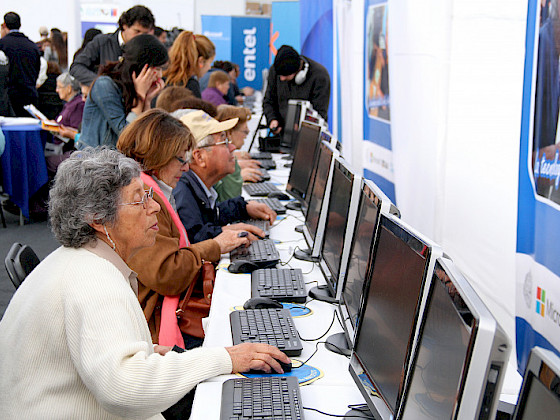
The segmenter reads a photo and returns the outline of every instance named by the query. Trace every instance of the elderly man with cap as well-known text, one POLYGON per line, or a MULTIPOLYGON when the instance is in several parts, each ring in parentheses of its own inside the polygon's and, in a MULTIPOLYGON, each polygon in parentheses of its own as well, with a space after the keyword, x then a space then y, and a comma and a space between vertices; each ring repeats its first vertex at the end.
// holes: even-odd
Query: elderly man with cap
POLYGON ((263 108, 269 127, 276 133, 280 132, 285 123, 289 99, 309 100, 314 108, 326 121, 330 97, 330 77, 324 66, 304 56, 300 55, 291 46, 283 45, 278 51, 273 66, 269 69, 268 83, 263 103, 263 108))
POLYGON ((276 213, 264 204, 253 201, 246 202, 241 196, 229 199, 220 203, 216 203, 217 193, 213 187, 217 182, 235 170, 235 160, 232 153, 236 148, 228 139, 225 132, 237 124, 238 118, 219 122, 200 110, 193 111, 181 117, 181 121, 190 129, 195 138, 196 146, 192 153, 189 171, 184 173, 173 192, 177 207, 177 211, 192 243, 210 239, 229 229, 249 232, 252 240, 252 234, 263 238, 264 232, 260 229, 246 223, 231 223, 251 218, 267 220, 272 224, 276 218, 276 213))

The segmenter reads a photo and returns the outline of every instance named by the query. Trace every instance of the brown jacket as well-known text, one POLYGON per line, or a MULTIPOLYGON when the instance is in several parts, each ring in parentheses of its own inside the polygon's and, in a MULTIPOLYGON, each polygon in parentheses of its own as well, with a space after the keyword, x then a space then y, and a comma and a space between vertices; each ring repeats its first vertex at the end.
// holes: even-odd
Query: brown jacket
POLYGON ((149 326, 153 342, 158 343, 158 339, 161 316, 161 306, 164 295, 173 295, 182 294, 196 277, 202 265, 201 259, 216 262, 220 260, 220 249, 218 243, 212 239, 194 244, 187 248, 179 248, 179 242, 180 234, 165 206, 159 197, 155 193, 153 198, 162 207, 157 216, 159 231, 156 236, 155 245, 141 250, 130 259, 129 266, 138 274, 139 300, 149 326))

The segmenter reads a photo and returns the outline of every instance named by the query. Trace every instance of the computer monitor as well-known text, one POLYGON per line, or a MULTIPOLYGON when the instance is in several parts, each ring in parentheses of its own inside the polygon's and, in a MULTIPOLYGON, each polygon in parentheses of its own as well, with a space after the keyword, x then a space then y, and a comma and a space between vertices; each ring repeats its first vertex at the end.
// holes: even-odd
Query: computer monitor
POLYGON ((303 204, 309 181, 317 160, 320 141, 321 129, 319 126, 305 121, 301 126, 298 137, 299 137, 298 144, 295 150, 293 162, 291 168, 286 190, 290 194, 298 201, 303 204))
POLYGON ((288 101, 288 106, 285 123, 283 129, 281 145, 283 151, 292 153, 296 143, 302 119, 305 115, 305 109, 311 106, 309 101, 296 100, 292 99, 288 101), (302 107, 304 111, 302 116, 302 107))
POLYGON ((354 349, 350 362, 350 373, 365 399, 370 410, 375 418, 390 419, 396 414, 409 368, 408 364, 414 347, 423 306, 426 298, 425 293, 431 282, 435 260, 442 255, 440 248, 394 216, 381 214, 380 229, 370 272, 364 290, 364 300, 360 311, 354 349))
POLYGON ((560 411, 560 357, 551 351, 540 347, 534 347, 531 352, 524 376, 523 382, 515 412, 512 420, 551 419, 558 418, 560 411))
POLYGON ((334 166, 333 164, 334 158, 338 156, 338 152, 332 148, 329 144, 322 142, 319 147, 318 159, 316 173, 313 186, 311 189, 309 205, 303 229, 303 233, 309 248, 308 250, 299 250, 294 253, 295 258, 304 260, 318 262, 320 253, 325 225, 327 206, 323 203, 328 203, 331 190, 332 177, 334 166))
POLYGON ((512 346, 504 331, 467 281, 448 258, 440 258, 436 263, 420 328, 419 336, 411 364, 411 369, 405 387, 399 410, 396 418, 404 420, 425 420, 437 418, 456 419, 479 419, 483 420, 495 418, 500 392, 512 346))
POLYGON ((315 299, 332 303, 338 303, 338 285, 341 271, 346 272, 349 249, 357 212, 361 182, 361 176, 351 168, 341 156, 335 158, 332 180, 331 191, 327 206, 325 228, 321 253, 320 267, 326 279, 326 286, 322 285, 312 288, 308 294, 315 299))
POLYGON ((358 318, 358 314, 362 299, 365 280, 368 275, 373 247, 377 240, 380 214, 393 214, 399 217, 398 209, 394 206, 386 195, 370 180, 362 179, 356 220, 352 232, 347 261, 345 270, 341 270, 338 283, 339 287, 338 298, 339 304, 335 307, 343 328, 343 333, 333 334, 327 338, 326 348, 334 352, 350 356, 353 347, 358 318))

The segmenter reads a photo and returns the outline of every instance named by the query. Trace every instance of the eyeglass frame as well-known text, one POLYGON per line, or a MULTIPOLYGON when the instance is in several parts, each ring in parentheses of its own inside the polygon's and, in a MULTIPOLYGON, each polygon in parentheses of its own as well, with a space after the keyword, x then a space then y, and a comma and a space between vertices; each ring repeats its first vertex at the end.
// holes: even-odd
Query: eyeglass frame
POLYGON ((130 205, 138 205, 142 204, 144 209, 147 209, 147 204, 149 199, 153 199, 153 187, 151 187, 147 190, 144 190, 144 193, 141 201, 125 203, 120 203, 119 206, 130 205))
MULTIPOLYGON (((228 138, 226 133, 224 132, 219 133, 225 135, 224 136, 224 140, 219 142, 208 145, 200 146, 196 147, 199 149, 211 147, 215 146, 224 145, 229 146, 229 144, 232 144, 232 141, 228 138)), ((214 133, 217 134, 219 134, 218 133, 214 133)))

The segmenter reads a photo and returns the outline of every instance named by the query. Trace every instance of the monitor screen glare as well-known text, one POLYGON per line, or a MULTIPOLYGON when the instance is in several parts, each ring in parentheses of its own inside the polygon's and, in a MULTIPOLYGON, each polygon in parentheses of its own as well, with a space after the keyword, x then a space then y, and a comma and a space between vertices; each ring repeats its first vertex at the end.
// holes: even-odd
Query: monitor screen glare
POLYGON ((462 373, 465 368, 474 319, 468 316, 469 310, 463 299, 459 296, 450 278, 438 262, 435 268, 431 291, 427 306, 422 333, 411 376, 410 385, 408 389, 402 419, 415 419, 454 418, 454 412, 460 401, 460 392, 462 373))
POLYGON ((311 177, 311 173, 315 164, 319 142, 320 128, 317 126, 309 124, 303 124, 299 134, 299 138, 294 157, 287 186, 287 190, 297 198, 303 201, 311 177))
POLYGON ((368 196, 364 190, 362 190, 356 225, 352 240, 347 273, 342 293, 342 303, 345 307, 348 318, 352 327, 352 331, 347 331, 348 337, 352 339, 357 325, 359 307, 361 302, 364 284, 367 274, 370 253, 373 242, 373 237, 377 223, 379 208, 379 203, 377 197, 368 196))
POLYGON ((306 218, 306 224, 312 238, 315 238, 317 232, 323 199, 326 191, 326 186, 329 174, 330 167, 332 160, 332 152, 328 147, 321 143, 320 148, 315 181, 311 191, 311 194, 308 211, 306 218))
POLYGON ((383 399, 391 412, 395 412, 400 397, 407 368, 406 364, 412 345, 411 341, 416 325, 416 319, 424 282, 424 274, 427 270, 430 250, 424 243, 387 218, 381 217, 381 229, 371 273, 371 280, 366 297, 367 301, 360 323, 355 345, 355 356, 363 369, 364 374, 383 399))

